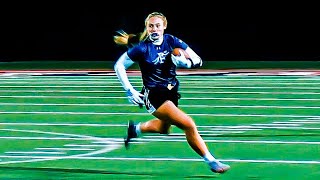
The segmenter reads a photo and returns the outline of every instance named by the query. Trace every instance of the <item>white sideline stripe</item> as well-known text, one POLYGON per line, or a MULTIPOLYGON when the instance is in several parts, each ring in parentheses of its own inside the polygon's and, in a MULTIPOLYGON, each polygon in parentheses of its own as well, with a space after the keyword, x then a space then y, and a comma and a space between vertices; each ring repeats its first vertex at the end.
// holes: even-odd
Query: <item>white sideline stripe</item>
POLYGON ((251 124, 254 126, 281 126, 279 127, 284 126, 284 127, 291 126, 300 126, 300 124, 260 124, 256 123, 258 124, 251 124))
POLYGON ((309 120, 291 120, 289 121, 298 122, 320 122, 320 119, 316 119, 312 120, 311 119, 309 120))
MULTIPOLYGON (((306 78, 292 79, 294 78, 280 79, 276 78, 270 79, 260 78, 254 79, 246 78, 238 79, 240 78, 235 79, 229 78, 204 78, 200 79, 191 77, 183 76, 179 76, 179 78, 183 79, 181 83, 188 83, 190 82, 186 82, 187 80, 194 81, 196 81, 191 83, 208 83, 208 82, 205 81, 210 81, 209 83, 215 83, 218 81, 223 81, 223 83, 239 83, 239 80, 244 81, 257 81, 255 82, 250 82, 250 84, 257 84, 255 83, 263 84, 267 83, 268 84, 304 84, 319 83, 316 81, 320 80, 320 79, 316 78, 306 78), (294 81, 310 81, 308 82, 292 82, 294 81), (286 82, 274 82, 276 81, 288 81, 286 82)), ((24 77, 22 82, 21 83, 21 79, 17 79, 7 78, 0 77, 0 81, 1 80, 5 83, 13 83, 22 84, 28 82, 26 83, 39 84, 49 84, 47 83, 53 84, 64 83, 68 84, 73 83, 81 84, 85 83, 89 84, 100 83, 119 83, 118 77, 110 78, 56 78, 55 77, 49 78, 28 78, 24 77)), ((129 77, 130 81, 137 83, 141 83, 142 82, 142 78, 132 78, 132 76, 129 77)), ((219 84, 222 82, 218 82, 219 84)))
POLYGON ((299 124, 319 124, 320 122, 320 121, 302 121, 304 122, 300 121, 296 121, 294 122, 273 122, 271 123, 278 124, 284 124, 289 125, 294 124, 298 125, 299 124))
POLYGON ((238 130, 245 131, 249 131, 264 130, 261 128, 253 128, 255 127, 249 128, 232 128, 231 126, 231 128, 228 126, 223 127, 225 128, 214 128, 214 127, 209 129, 217 131, 219 130, 224 131, 231 131, 238 130), (228 129, 229 128, 231 129, 228 129))
MULTIPOLYGON (((63 145, 66 147, 109 147, 107 146, 112 147, 115 145, 123 145, 123 140, 122 142, 116 141, 113 142, 109 142, 109 144, 106 144, 106 142, 102 143, 86 144, 69 144, 63 145), (113 144, 110 144, 111 143, 113 144)), ((129 143, 136 144, 141 144, 145 142, 139 142, 135 141, 137 142, 131 142, 129 143)))
MULTIPOLYGON (((235 131, 235 130, 239 131, 243 131, 244 130, 240 128, 236 129, 230 129, 227 127, 223 128, 210 128, 211 130, 207 132, 218 131, 220 132, 223 131, 227 132, 230 131, 235 131)), ((196 126, 200 128, 202 126, 196 126)), ((200 131, 202 132, 206 132, 207 131, 200 131)), ((253 129, 248 129, 251 130, 255 130, 253 129)), ((257 130, 259 129, 254 129, 257 130)))
MULTIPOLYGON (((293 109, 319 109, 320 107, 320 106, 255 106, 253 105, 249 106, 243 105, 239 106, 231 105, 227 106, 215 105, 178 105, 181 107, 190 107, 209 108, 274 108, 293 109)), ((131 107, 136 105, 128 104, 91 104, 67 103, 0 103, 0 105, 13 106, 21 105, 26 106, 121 106, 119 107, 127 106, 131 107)))
POLYGON ((300 101, 298 100, 308 101, 308 100, 312 101, 316 101, 320 100, 320 98, 214 98, 199 97, 195 98, 183 98, 184 101, 184 99, 191 100, 263 100, 270 101, 268 100, 273 101, 288 101, 295 100, 300 101))
MULTIPOLYGON (((22 81, 16 81, 14 82, 10 80, 5 80, 1 82, 4 84, 14 84, 43 85, 41 84, 50 85, 59 85, 64 84, 81 85, 85 85, 106 84, 113 84, 117 85, 119 84, 119 80, 115 79, 112 81, 110 80, 107 82, 103 80, 96 80, 84 82, 63 80, 49 81, 43 82, 39 82, 39 80, 26 82, 26 81, 20 82, 22 81)), ((260 81, 256 82, 250 82, 250 85, 262 84, 263 85, 312 85, 316 85, 320 84, 319 82, 267 82, 260 81)), ((179 83, 182 84, 197 84, 214 85, 219 84, 219 85, 223 84, 230 85, 236 85, 243 84, 243 81, 239 82, 240 81, 228 82, 222 82, 224 83, 213 81, 204 81, 200 80, 202 81, 195 81, 189 82, 183 81, 179 83)), ((140 80, 134 80, 130 81, 133 84, 140 84, 143 82, 140 80)))
POLYGON ((257 128, 268 129, 282 129, 297 130, 320 130, 320 128, 310 128, 312 127, 308 128, 298 126, 292 127, 285 127, 287 126, 281 127, 277 127, 261 126, 253 126, 257 128))
MULTIPOLYGON (((231 91, 227 92, 227 91, 220 92, 206 91, 194 91, 182 90, 179 92, 183 93, 198 94, 300 94, 304 95, 308 94, 320 94, 320 93, 314 92, 262 92, 264 91, 256 92, 247 92, 231 91)), ((36 92, 55 93, 64 93, 68 92, 73 93, 123 93, 123 90, 100 90, 102 91, 94 90, 0 90, 0 92, 6 92, 10 93, 15 92, 26 92, 24 93, 32 92, 36 92)))
POLYGON ((291 78, 279 78, 279 76, 275 75, 268 75, 268 77, 276 77, 274 78, 259 78, 261 77, 265 77, 264 75, 260 75, 262 76, 256 78, 252 78, 249 76, 244 75, 240 76, 237 76, 240 78, 236 78, 229 76, 220 76, 216 78, 214 77, 204 77, 200 75, 199 74, 199 78, 195 76, 179 76, 178 74, 179 79, 189 80, 192 81, 192 80, 197 81, 213 81, 211 80, 218 81, 240 81, 238 80, 245 81, 275 81, 279 80, 298 81, 303 81, 307 80, 314 81, 320 80, 319 77, 308 77, 306 78, 302 76, 295 76, 293 75, 289 77, 296 77, 295 79, 291 78), (245 78, 242 78, 243 77, 245 78))
POLYGON ((114 146, 114 144, 110 144, 106 145, 106 144, 101 145, 95 144, 66 144, 63 146, 68 147, 103 147, 110 146, 114 146))
MULTIPOLYGON (((310 90, 319 90, 320 88, 316 87, 294 86, 286 86, 288 87, 278 86, 228 86, 230 87, 222 86, 208 86, 204 87, 200 86, 196 86, 192 85, 194 86, 183 86, 184 89, 291 89, 310 90)), ((5 86, 0 86, 0 88, 83 88, 85 87, 90 88, 88 87, 95 88, 124 88, 120 85, 112 86, 105 85, 95 86, 70 86, 66 85, 46 86, 23 86, 25 85, 19 86, 11 86, 3 85, 5 86)))
POLYGON ((90 93, 124 93, 124 91, 122 90, 0 90, 0 92, 9 92, 7 93, 14 92, 37 92, 54 93, 60 93, 64 92, 63 93, 67 92, 76 93, 81 93, 85 92, 90 93))
MULTIPOLYGON (((300 144, 319 145, 320 143, 320 142, 314 141, 265 141, 245 140, 217 140, 207 139, 206 142, 223 143, 247 143, 268 144, 300 144)), ((162 138, 169 137, 171 136, 164 136, 158 135, 150 136, 146 135, 142 137, 144 138, 136 138, 136 141, 139 142, 183 142, 187 141, 185 140, 185 136, 181 136, 184 140, 175 139, 166 139, 168 140, 160 139, 153 139, 156 138, 162 138)), ((55 139, 62 140, 67 139, 67 140, 71 139, 73 140, 76 138, 65 138, 45 137, 19 137, 15 136, 7 137, 2 137, 1 135, 0 139, 14 139, 21 140, 19 139, 28 140, 37 140, 41 139, 48 140, 57 140, 55 139)), ((65 147, 83 146, 99 147, 102 145, 89 145, 73 144, 69 144, 65 147)), ((118 140, 113 141, 109 141, 109 143, 116 144, 123 144, 123 141, 121 138, 122 141, 118 140)), ((94 142, 92 143, 99 144, 104 144, 108 142, 103 141, 103 137, 102 140, 98 142, 94 142)), ((78 138, 78 140, 84 140, 84 138, 78 138)), ((176 137, 171 137, 173 138, 178 138, 176 137)), ((86 137, 85 140, 87 139, 86 137)))
POLYGON ((66 151, 70 151, 68 150, 73 151, 91 151, 95 149, 87 148, 34 148, 37 150, 51 150, 66 151))
POLYGON ((91 138, 80 138, 64 137, 28 137, 22 136, 24 137, 12 136, 1 136, 0 139, 6 139, 23 140, 78 140, 82 141, 87 140, 96 140, 95 138, 89 139, 91 138))
MULTIPOLYGON (((158 138, 173 139, 183 139, 187 138, 185 136, 185 134, 178 134, 178 133, 174 135, 164 136, 159 135, 161 136, 145 136, 146 138, 150 137, 151 138, 155 137, 158 138)), ((214 136, 223 135, 221 134, 216 133, 213 133, 209 134, 201 134, 203 135, 207 135, 214 136)))
MULTIPOLYGON (((145 115, 150 116, 150 114, 148 113, 129 113, 125 112, 121 113, 121 112, 116 113, 90 112, 33 112, 35 111, 27 112, 20 111, 14 112, 10 112, 6 111, 8 112, 0 112, 0 114, 67 114, 86 115, 91 115, 89 114, 98 115, 145 115)), ((306 118, 319 118, 320 116, 316 116, 310 115, 309 116, 305 115, 277 115, 257 114, 195 114, 189 113, 189 115, 194 116, 213 116, 232 117, 282 117, 293 118, 297 117, 306 118)))
MULTIPOLYGON (((209 135, 209 132, 210 133, 243 133, 246 131, 240 131, 235 129, 231 130, 230 129, 224 130, 219 130, 213 129, 210 131, 203 131, 199 130, 200 133, 203 133, 203 135, 209 135)), ((212 135, 214 134, 210 134, 211 135, 212 135)))
MULTIPOLYGON (((45 80, 47 82, 65 82, 63 81, 70 82, 80 82, 85 81, 83 82, 90 81, 100 81, 105 83, 107 81, 111 81, 118 82, 120 81, 116 78, 100 78, 88 79, 76 79, 56 78, 52 77, 54 78, 36 78, 38 79, 32 78, 23 78, 24 82, 33 81, 38 81, 45 80)), ((21 81, 21 79, 1 78, 0 79, 1 80, 6 81, 17 82, 21 81)), ((137 81, 141 82, 141 79, 131 79, 130 77, 130 81, 137 81)))
MULTIPOLYGON (((128 125, 124 124, 101 124, 103 123, 97 124, 77 123, 17 123, 13 122, 15 123, 0 123, 0 125, 6 125, 25 126, 81 126, 108 127, 125 127, 128 125)), ((234 125, 229 126, 209 125, 198 125, 198 128, 210 128, 213 130, 223 130, 227 131, 236 130, 247 130, 245 131, 252 130, 262 130, 264 126, 260 126, 259 129, 257 126, 249 125, 238 125, 232 126, 234 125)), ((289 121, 306 122, 320 122, 320 121, 316 119, 314 120, 291 120, 289 121)), ((101 138, 104 139, 109 139, 107 138, 101 138)), ((0 130, 4 130, 5 129, 0 129, 0 130)), ((293 127, 289 127, 287 128, 291 128, 293 127)), ((114 138, 111 139, 114 140, 114 138)))
POLYGON ((202 126, 200 127, 214 128, 218 127, 235 129, 242 128, 251 128, 256 129, 254 128, 265 129, 293 129, 310 130, 319 130, 320 128, 315 128, 309 127, 311 128, 300 127, 294 126, 296 127, 276 127, 262 126, 246 125, 241 125, 237 126, 202 126))
MULTIPOLYGON (((213 98, 201 97, 193 98, 189 97, 191 98, 184 98, 181 100, 257 100, 276 101, 316 101, 320 100, 320 98, 213 98)), ((73 99, 71 98, 82 99, 127 99, 127 97, 122 97, 124 96, 118 97, 114 97, 106 96, 108 97, 90 96, 0 96, 0 98, 66 98, 73 99)))
POLYGON ((132 104, 85 104, 71 103, 65 104, 67 103, 0 103, 0 105, 13 106, 19 105, 28 106, 122 106, 120 107, 127 106, 135 106, 132 104))
MULTIPOLYGON (((197 126, 200 128, 209 128, 213 130, 219 130, 230 131, 237 130, 246 131, 253 130, 272 129, 292 129, 311 130, 319 130, 320 128, 316 128, 294 127, 277 127, 259 126, 255 126, 252 125, 248 126, 197 126)), ((82 126, 107 127, 125 127, 128 125, 118 124, 79 124, 55 123, 0 123, 0 125, 12 125, 19 126, 17 125, 28 126, 82 126)), ((83 140, 83 138, 68 138, 62 137, 64 138, 53 137, 56 139, 61 139, 69 140, 67 139, 79 140, 83 140)), ((11 139, 11 137, 7 137, 1 136, 0 139, 11 139)), ((22 139, 25 137, 20 137, 18 138, 22 139)), ((111 139, 112 141, 116 141, 115 139, 111 139)), ((109 138, 102 138, 104 140, 109 138)), ((35 139, 40 137, 34 137, 35 139)), ((119 141, 123 141, 121 138, 119 141)), ((0 130, 4 130, 2 129, 0 129, 0 130)))
POLYGON ((277 92, 271 91, 273 92, 260 91, 254 92, 256 91, 247 91, 243 92, 237 91, 221 91, 216 92, 212 91, 196 91, 182 90, 179 92, 183 93, 198 94, 283 94, 287 95, 289 94, 293 95, 298 94, 305 95, 316 94, 320 94, 320 93, 314 92, 282 92, 277 92))
MULTIPOLYGON (((123 139, 120 143, 119 141, 112 142, 112 144, 123 144, 123 139)), ((136 144, 141 144, 144 142, 133 142, 135 141, 129 143, 136 144)), ((105 142, 92 142, 97 144, 102 143, 100 144, 105 144, 105 142)), ((109 141, 109 143, 110 143, 110 142, 109 141)))
MULTIPOLYGON (((302 144, 315 145, 319 145, 320 143, 320 142, 304 141, 263 141, 245 140, 217 140, 207 139, 204 141, 212 143, 245 143, 266 144, 302 144)), ((167 139, 154 139, 155 137, 158 138, 162 138, 165 136, 148 136, 149 137, 153 139, 150 139, 146 138, 147 136, 144 136, 145 138, 136 138, 137 141, 157 142, 184 142, 187 140, 175 139, 177 140, 167 139)))
MULTIPOLYGON (((293 75, 287 78, 280 77, 276 75, 268 75, 268 77, 276 77, 274 78, 259 78, 265 76, 263 75, 259 76, 261 77, 256 78, 252 78, 249 76, 243 75, 245 76, 239 76, 239 78, 230 77, 230 76, 208 77, 204 77, 200 75, 198 76, 181 76, 179 73, 177 77, 180 79, 193 81, 213 81, 211 80, 218 81, 240 81, 238 80, 245 81, 276 81, 280 80, 289 81, 316 81, 320 80, 317 76, 315 77, 309 77, 297 76, 293 75), (295 79, 290 77, 296 77, 295 79), (244 77, 246 78, 241 78, 244 77)), ((68 76, 52 76, 48 77, 42 76, 37 76, 39 77, 34 76, 32 77, 26 76, 22 78, 25 80, 37 80, 35 81, 44 80, 48 81, 55 80, 61 80, 70 81, 68 80, 83 81, 90 81, 101 80, 101 81, 116 80, 118 83, 118 80, 116 76, 97 76, 93 78, 91 77, 80 78, 76 78, 68 76)), ((22 79, 12 79, 12 77, 1 77, 0 80, 8 80, 19 81, 22 79)), ((140 76, 132 76, 130 75, 129 79, 132 80, 137 80, 141 81, 141 80, 140 76)), ((27 73, 18 73, 21 74, 29 74, 27 73)))
MULTIPOLYGON (((253 130, 272 129, 292 129, 311 130, 319 130, 320 128, 316 128, 294 127, 275 127, 259 126, 255 126, 249 125, 251 126, 197 126, 200 128, 210 128, 213 130, 226 130, 224 131, 241 130, 246 131, 253 130)), ((13 125, 18 126, 16 125, 29 126, 77 126, 81 126, 108 127, 125 127, 128 125, 118 124, 76 124, 56 123, 0 123, 0 125, 13 125)), ((84 140, 81 138, 55 138, 57 139, 61 139, 61 140, 65 139, 66 140, 70 139, 77 140, 84 140)), ((0 137, 1 140, 1 138, 6 139, 11 139, 11 137, 0 137)), ((20 137, 20 139, 23 139, 23 137, 20 137)), ((35 137, 36 140, 39 137, 35 137)), ((2 129, 0 129, 0 130, 4 130, 2 129)))
POLYGON ((80 123, 49 123, 0 123, 0 125, 14 125, 31 126, 29 125, 36 126, 85 126, 92 127, 90 126, 97 127, 102 127, 100 126, 107 127, 125 127, 128 125, 122 124, 96 124, 80 123))
MULTIPOLYGON (((21 158, 42 159, 72 159, 93 160, 122 160, 127 161, 125 160, 136 161, 184 161, 199 162, 203 162, 203 159, 185 158, 137 158, 133 157, 129 158, 111 157, 99 157, 73 156, 64 157, 62 158, 58 156, 48 156, 44 157, 36 156, 0 156, 2 158, 21 158)), ((320 164, 320 161, 305 161, 285 160, 255 160, 235 159, 218 159, 219 161, 228 162, 237 162, 258 163, 272 163, 291 164, 320 164)))
POLYGON ((37 151, 31 151, 33 152, 25 151, 26 152, 21 151, 17 152, 11 151, 9 152, 5 152, 5 154, 66 154, 63 152, 51 152, 37 151))

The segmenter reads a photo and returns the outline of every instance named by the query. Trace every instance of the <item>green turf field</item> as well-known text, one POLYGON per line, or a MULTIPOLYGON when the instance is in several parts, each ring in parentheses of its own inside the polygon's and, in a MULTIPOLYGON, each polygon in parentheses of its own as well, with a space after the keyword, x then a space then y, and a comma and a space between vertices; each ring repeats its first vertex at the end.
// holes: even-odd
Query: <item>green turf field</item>
MULTIPOLYGON (((186 141, 182 131, 173 126, 171 135, 145 134, 134 141, 128 150, 124 148, 123 141, 126 131, 127 120, 144 121, 154 118, 144 110, 129 104, 120 84, 115 76, 0 76, 0 179, 24 179, 28 180, 39 179, 174 179, 205 179, 212 178, 237 180, 248 179, 289 180, 320 179, 320 76, 178 76, 181 82, 180 91, 182 95, 179 107, 193 117, 201 134, 216 157, 232 167, 226 174, 213 174, 200 157, 191 150, 186 141)), ((139 76, 129 76, 134 87, 141 88, 141 80, 139 76)))

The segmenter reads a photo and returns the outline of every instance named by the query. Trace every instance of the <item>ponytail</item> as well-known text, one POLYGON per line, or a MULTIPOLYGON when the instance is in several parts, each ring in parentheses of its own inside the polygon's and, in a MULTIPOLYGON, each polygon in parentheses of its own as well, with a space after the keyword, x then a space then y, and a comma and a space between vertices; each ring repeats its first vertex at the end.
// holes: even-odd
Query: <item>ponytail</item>
POLYGON ((118 35, 115 35, 114 38, 114 42, 118 45, 130 47, 132 47, 140 42, 140 33, 138 34, 128 34, 124 31, 123 30, 119 30, 118 32, 117 30, 118 35))

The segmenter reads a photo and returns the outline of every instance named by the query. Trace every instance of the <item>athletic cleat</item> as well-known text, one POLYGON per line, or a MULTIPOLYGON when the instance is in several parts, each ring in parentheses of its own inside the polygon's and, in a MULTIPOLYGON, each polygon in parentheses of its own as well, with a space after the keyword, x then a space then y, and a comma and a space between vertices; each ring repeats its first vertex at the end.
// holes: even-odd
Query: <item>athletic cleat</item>
POLYGON ((136 138, 137 136, 137 134, 135 130, 135 125, 133 121, 131 119, 128 123, 127 131, 127 135, 124 140, 126 149, 130 148, 129 147, 129 142, 130 142, 132 138, 136 138))
POLYGON ((226 164, 224 164, 218 161, 213 161, 209 163, 210 168, 212 172, 219 173, 223 173, 230 169, 230 166, 226 164))

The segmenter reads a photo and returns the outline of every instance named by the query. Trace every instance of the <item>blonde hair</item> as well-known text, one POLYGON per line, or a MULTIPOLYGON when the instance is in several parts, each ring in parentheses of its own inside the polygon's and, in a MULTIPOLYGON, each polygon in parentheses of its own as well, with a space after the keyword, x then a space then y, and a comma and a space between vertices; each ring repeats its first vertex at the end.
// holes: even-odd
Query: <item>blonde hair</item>
POLYGON ((119 30, 118 32, 117 30, 118 35, 115 35, 114 38, 114 42, 119 45, 132 46, 137 43, 137 38, 138 38, 136 34, 128 34, 124 31, 123 30, 119 30))
POLYGON ((146 31, 147 22, 148 22, 150 18, 155 17, 161 18, 163 20, 165 28, 166 26, 167 28, 167 23, 168 23, 166 18, 162 13, 158 12, 152 12, 146 17, 145 22, 145 28, 143 32, 142 33, 134 34, 127 34, 125 31, 121 30, 117 31, 118 35, 115 35, 114 38, 114 42, 119 45, 132 46, 133 46, 141 41, 144 41, 147 37, 147 29, 146 31))

